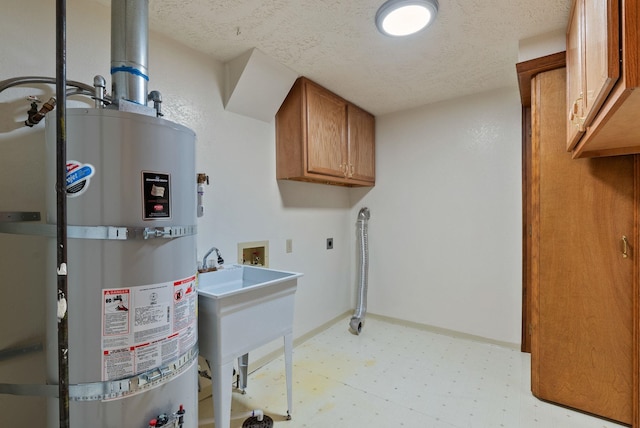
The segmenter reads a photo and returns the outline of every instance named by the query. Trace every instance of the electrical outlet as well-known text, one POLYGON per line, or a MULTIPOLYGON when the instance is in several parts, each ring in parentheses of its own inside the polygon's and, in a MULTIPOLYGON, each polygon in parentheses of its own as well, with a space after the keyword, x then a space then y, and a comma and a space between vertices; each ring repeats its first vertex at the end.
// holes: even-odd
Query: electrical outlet
POLYGON ((292 253, 292 239, 287 239, 286 242, 286 253, 292 253))
POLYGON ((333 249, 333 238, 327 238, 326 241, 326 249, 333 249))

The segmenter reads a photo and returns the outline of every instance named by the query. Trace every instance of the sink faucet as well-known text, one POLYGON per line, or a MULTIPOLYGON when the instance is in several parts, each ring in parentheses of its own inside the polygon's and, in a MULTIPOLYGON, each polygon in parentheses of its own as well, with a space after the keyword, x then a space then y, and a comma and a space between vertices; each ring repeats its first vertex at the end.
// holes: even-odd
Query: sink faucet
POLYGON ((202 265, 202 269, 205 270, 207 269, 207 259, 215 250, 217 257, 217 264, 220 265, 224 264, 224 261, 218 248, 214 247, 210 248, 205 254, 203 258, 202 265))

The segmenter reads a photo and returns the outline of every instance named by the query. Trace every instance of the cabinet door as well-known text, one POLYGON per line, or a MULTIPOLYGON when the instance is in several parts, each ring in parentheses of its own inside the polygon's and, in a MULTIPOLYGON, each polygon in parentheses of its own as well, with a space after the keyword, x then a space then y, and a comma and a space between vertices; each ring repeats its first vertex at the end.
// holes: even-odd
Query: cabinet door
POLYGON ((349 167, 348 176, 353 179, 371 182, 375 182, 375 120, 374 116, 353 105, 348 105, 348 135, 349 167))
POLYGON ((585 84, 586 88, 585 97, 585 126, 589 127, 595 116, 612 89, 620 74, 619 37, 619 21, 618 0, 585 0, 584 7, 584 27, 583 32, 584 48, 585 84))
POLYGON ((572 160, 564 146, 565 72, 560 69, 537 75, 533 84, 532 175, 533 188, 532 285, 532 390, 536 397, 629 424, 632 420, 633 394, 634 324, 634 267, 637 263, 635 229, 635 158, 630 156, 572 160))
POLYGON ((567 82, 567 96, 566 98, 568 110, 567 119, 567 151, 572 150, 577 144, 584 132, 584 128, 581 119, 584 115, 584 86, 585 80, 583 76, 584 64, 584 59, 582 39, 583 26, 584 22, 584 0, 574 0, 570 14, 567 32, 566 66, 567 82))
POLYGON ((314 84, 307 82, 306 86, 307 108, 306 114, 307 128, 307 172, 340 177, 345 177, 347 158, 346 123, 346 102, 314 84))

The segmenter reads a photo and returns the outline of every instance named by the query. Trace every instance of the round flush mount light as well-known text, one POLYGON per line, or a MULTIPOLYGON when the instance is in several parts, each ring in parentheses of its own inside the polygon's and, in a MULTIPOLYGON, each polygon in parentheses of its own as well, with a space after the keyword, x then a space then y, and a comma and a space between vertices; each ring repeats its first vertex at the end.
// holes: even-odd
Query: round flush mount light
POLYGON ((406 36, 417 32, 427 27, 436 17, 438 10, 438 0, 388 0, 379 8, 376 14, 376 25, 380 32, 386 35, 393 36, 406 36))

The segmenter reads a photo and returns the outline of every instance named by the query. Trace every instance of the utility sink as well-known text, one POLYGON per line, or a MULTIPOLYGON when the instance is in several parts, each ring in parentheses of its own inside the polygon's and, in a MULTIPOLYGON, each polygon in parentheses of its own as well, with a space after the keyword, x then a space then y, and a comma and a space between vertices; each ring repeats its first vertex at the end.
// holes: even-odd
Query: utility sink
POLYGON ((297 280, 303 274, 244 265, 231 265, 215 271, 198 274, 198 320, 200 353, 207 361, 212 370, 213 386, 213 399, 216 428, 228 428, 230 424, 231 394, 229 382, 232 377, 234 362, 237 358, 240 375, 239 386, 243 391, 246 386, 246 374, 249 352, 279 337, 284 337, 285 365, 287 380, 288 411, 290 414, 292 405, 291 392, 291 384, 294 302, 297 280))
POLYGON ((245 294, 253 291, 259 288, 268 288, 275 284, 291 280, 297 280, 302 274, 290 272, 245 265, 234 264, 214 271, 202 273, 198 275, 199 283, 198 287, 200 295, 206 296, 208 298, 218 299, 237 294, 245 294))

